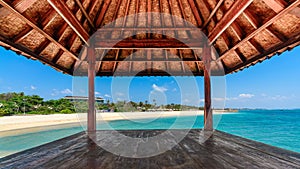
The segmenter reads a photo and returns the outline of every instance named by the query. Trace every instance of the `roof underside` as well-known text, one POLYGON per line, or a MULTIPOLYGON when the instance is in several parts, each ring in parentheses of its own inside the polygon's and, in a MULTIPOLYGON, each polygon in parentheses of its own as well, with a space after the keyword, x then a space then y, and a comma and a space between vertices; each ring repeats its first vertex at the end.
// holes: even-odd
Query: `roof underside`
POLYGON ((39 60, 59 71, 72 75, 77 75, 73 72, 87 72, 87 68, 85 44, 92 35, 99 29, 104 30, 99 37, 102 41, 95 50, 97 60, 96 69, 98 76, 129 75, 152 76, 177 75, 203 75, 202 47, 191 25, 195 28, 199 28, 206 36, 217 52, 213 57, 215 64, 211 69, 223 68, 225 74, 236 72, 290 49, 300 44, 300 0, 0 0, 0 45, 26 57, 39 60), (118 19, 135 14, 142 14, 146 12, 162 13, 167 15, 142 15, 133 19, 118 19), (172 14, 189 22, 187 23, 179 22, 172 18, 164 17, 172 14), (114 24, 113 29, 104 27, 116 20, 120 21, 114 24))

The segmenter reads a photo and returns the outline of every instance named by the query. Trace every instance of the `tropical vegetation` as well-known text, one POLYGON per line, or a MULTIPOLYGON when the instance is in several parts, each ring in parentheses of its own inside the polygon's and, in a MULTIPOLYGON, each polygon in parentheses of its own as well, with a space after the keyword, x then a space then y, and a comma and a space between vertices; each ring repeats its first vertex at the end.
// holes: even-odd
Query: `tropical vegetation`
MULTIPOLYGON (((62 114, 79 113, 86 113, 88 109, 88 105, 87 101, 81 101, 71 102, 70 100, 62 98, 55 100, 45 100, 41 97, 37 95, 26 95, 22 92, 20 93, 6 93, 0 94, 0 116, 5 116, 23 114, 53 114, 58 113, 62 114)), ((123 101, 119 101, 115 103, 111 102, 108 100, 103 104, 96 104, 97 110, 101 111, 118 112, 134 112, 151 111, 164 110, 162 111, 170 110, 174 111, 189 110, 194 110, 203 109, 203 107, 199 107, 184 105, 176 104, 158 105, 154 99, 152 102, 154 104, 150 104, 146 99, 144 102, 123 101)))

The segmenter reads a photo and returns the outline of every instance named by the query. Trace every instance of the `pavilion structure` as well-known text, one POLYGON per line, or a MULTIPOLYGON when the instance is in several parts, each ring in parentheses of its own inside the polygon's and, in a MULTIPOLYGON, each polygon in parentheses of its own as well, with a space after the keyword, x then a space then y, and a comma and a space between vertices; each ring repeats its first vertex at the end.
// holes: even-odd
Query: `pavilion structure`
POLYGON ((204 76, 205 82, 205 130, 212 130, 212 118, 210 88, 210 77, 212 72, 221 67, 224 71, 224 75, 236 72, 249 67, 295 47, 300 44, 300 0, 0 0, 0 45, 28 58, 41 61, 59 71, 73 76, 88 74, 89 78, 89 100, 88 131, 95 131, 95 111, 94 80, 95 76, 128 76, 132 75, 147 76, 168 76, 170 71, 176 76, 204 76), (103 40, 91 45, 89 39, 99 30, 103 32, 98 37, 103 40), (194 32, 195 27, 202 31, 207 38, 207 42, 203 43, 194 32), (188 22, 179 22, 171 17, 158 16, 150 13, 160 13, 178 17, 188 22), (138 15, 145 14, 133 19, 128 19, 130 15, 138 15), (113 26, 106 27, 106 25, 118 20, 113 26), (174 55, 179 56, 179 60, 173 59, 174 55), (218 57, 212 51, 214 47, 218 57), (82 72, 77 75, 73 72, 82 72), (158 52, 157 49, 165 49, 158 52))
MULTIPOLYGON (((211 88, 210 80, 211 76, 220 76, 240 71, 293 48, 300 44, 300 0, 0 0, 0 46, 13 51, 30 59, 37 60, 61 72, 74 76, 89 76, 89 99, 88 132, 96 132, 96 123, 94 83, 95 76, 204 76, 205 100, 204 131, 212 131, 211 88)), ((209 138, 207 143, 199 143, 199 130, 191 130, 185 138, 175 147, 161 155, 145 159, 131 159, 121 157, 108 152, 88 141, 86 133, 79 133, 70 137, 7 157, 0 160, 0 168, 125 168, 170 168, 174 167, 179 168, 300 168, 300 158, 299 154, 217 131, 209 138)), ((154 135, 161 131, 121 131, 135 137, 154 135)))

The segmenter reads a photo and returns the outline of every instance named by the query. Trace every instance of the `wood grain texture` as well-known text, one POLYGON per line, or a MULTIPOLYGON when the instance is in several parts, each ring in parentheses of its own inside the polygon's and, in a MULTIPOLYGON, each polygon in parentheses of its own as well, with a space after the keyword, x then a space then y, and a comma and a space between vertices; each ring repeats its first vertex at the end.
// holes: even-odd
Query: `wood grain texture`
MULTIPOLYGON (((106 151, 91 141, 84 132, 79 133, 69 137, 28 150, 0 159, 0 168, 48 168, 52 169, 67 168, 99 168, 103 169, 110 168, 115 169, 128 168, 132 169, 139 168, 148 168, 154 169, 159 168, 174 168, 178 169, 185 168, 199 169, 204 168, 214 169, 227 168, 268 168, 272 169, 281 168, 299 168, 300 164, 300 154, 278 148, 229 134, 219 131, 214 131, 213 135, 204 143, 199 142, 200 134, 201 130, 191 130, 185 138, 177 145, 170 150, 160 155, 148 158, 125 158, 106 151)), ((130 137, 151 137, 164 131, 162 130, 135 130, 130 131, 118 131, 130 137)), ((107 133, 110 131, 104 131, 107 133)))

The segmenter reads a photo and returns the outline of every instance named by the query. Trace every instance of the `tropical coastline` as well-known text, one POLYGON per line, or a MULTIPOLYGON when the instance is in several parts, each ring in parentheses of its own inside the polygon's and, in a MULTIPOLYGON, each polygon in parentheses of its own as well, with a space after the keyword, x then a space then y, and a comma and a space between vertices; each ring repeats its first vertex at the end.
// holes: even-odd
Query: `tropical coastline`
MULTIPOLYGON (((10 116, 0 117, 0 133, 6 131, 37 127, 44 127, 56 125, 61 125, 75 123, 79 124, 82 120, 82 122, 86 120, 86 114, 82 113, 76 114, 62 114, 40 115, 24 115, 10 116)), ((111 113, 107 112, 103 113, 97 113, 97 120, 104 120, 108 121, 117 120, 143 119, 148 118, 171 117, 182 116, 203 115, 204 111, 168 111, 164 112, 132 112, 114 113, 116 112, 111 113)), ((224 113, 221 110, 217 110, 213 113, 218 114, 224 113)))

